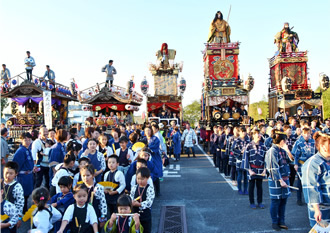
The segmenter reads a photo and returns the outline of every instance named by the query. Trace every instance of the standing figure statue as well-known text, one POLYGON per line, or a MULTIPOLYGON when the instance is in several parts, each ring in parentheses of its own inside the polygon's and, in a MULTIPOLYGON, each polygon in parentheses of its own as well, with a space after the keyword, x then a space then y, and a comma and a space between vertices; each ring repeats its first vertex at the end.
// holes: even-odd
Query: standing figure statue
POLYGON ((297 33, 290 30, 289 23, 285 22, 287 23, 284 23, 284 28, 279 32, 275 35, 275 38, 274 43, 277 45, 278 49, 279 52, 283 52, 287 53, 294 52, 298 52, 298 48, 299 38, 297 33))
POLYGON ((173 68, 169 66, 171 65, 172 66, 173 64, 173 62, 171 62, 172 64, 170 64, 170 60, 171 61, 173 61, 175 59, 176 51, 172 49, 168 49, 168 47, 167 43, 163 43, 160 50, 158 50, 156 54, 157 58, 157 68, 167 69, 168 68, 173 68))
POLYGON ((230 42, 230 38, 231 30, 229 25, 224 19, 223 21, 223 16, 221 12, 219 11, 218 11, 215 16, 210 26, 209 34, 207 43, 228 43, 230 42))

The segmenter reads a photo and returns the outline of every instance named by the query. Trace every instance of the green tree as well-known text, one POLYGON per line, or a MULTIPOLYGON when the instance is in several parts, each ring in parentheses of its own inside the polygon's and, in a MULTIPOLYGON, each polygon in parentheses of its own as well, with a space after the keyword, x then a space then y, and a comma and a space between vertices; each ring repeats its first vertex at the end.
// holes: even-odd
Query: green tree
MULTIPOLYGON (((330 116, 330 88, 328 89, 327 90, 322 92, 322 102, 324 115, 324 119, 329 118, 330 116)), ((320 87, 318 87, 315 91, 316 93, 319 92, 320 92, 320 87)))
POLYGON ((7 98, 3 98, 2 96, 1 101, 1 112, 0 116, 1 118, 3 114, 3 110, 9 105, 8 100, 7 98))
POLYGON ((249 105, 249 116, 251 116, 255 121, 257 120, 264 119, 268 118, 268 102, 264 97, 263 100, 259 101, 260 102, 253 103, 249 105), (260 108, 262 112, 262 113, 260 116, 257 109, 260 108))
POLYGON ((191 125, 191 127, 194 127, 194 124, 200 120, 201 114, 201 105, 199 101, 195 100, 190 104, 184 107, 183 112, 183 119, 184 121, 188 121, 191 125))

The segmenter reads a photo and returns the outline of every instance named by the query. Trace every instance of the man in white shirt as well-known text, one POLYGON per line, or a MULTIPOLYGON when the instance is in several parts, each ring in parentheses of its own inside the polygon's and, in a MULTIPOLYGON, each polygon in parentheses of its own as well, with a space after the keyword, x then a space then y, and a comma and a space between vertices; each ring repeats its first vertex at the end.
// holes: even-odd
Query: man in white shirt
POLYGON ((160 154, 162 155, 166 155, 167 153, 167 148, 164 142, 164 139, 162 135, 159 131, 159 125, 155 124, 152 124, 152 129, 154 133, 155 136, 159 139, 160 143, 160 154))
POLYGON ((30 51, 25 52, 27 53, 27 57, 25 58, 24 62, 26 66, 27 79, 30 81, 32 81, 32 71, 34 66, 36 66, 34 58, 30 56, 30 51))
POLYGON ((42 158, 43 152, 45 148, 45 144, 47 139, 48 133, 48 129, 45 127, 41 127, 39 133, 39 138, 35 140, 32 144, 32 148, 31 151, 35 166, 40 166, 40 171, 36 173, 36 179, 35 188, 40 187, 42 183, 43 179, 44 176, 45 178, 45 187, 49 189, 49 165, 48 161, 44 161, 42 158))
POLYGON ((186 148, 186 152, 188 155, 188 159, 190 156, 190 148, 191 148, 193 155, 193 157, 195 157, 195 153, 194 146, 197 142, 197 138, 196 134, 194 130, 190 128, 190 124, 188 122, 186 125, 186 128, 183 133, 181 139, 181 141, 184 141, 184 147, 186 148))

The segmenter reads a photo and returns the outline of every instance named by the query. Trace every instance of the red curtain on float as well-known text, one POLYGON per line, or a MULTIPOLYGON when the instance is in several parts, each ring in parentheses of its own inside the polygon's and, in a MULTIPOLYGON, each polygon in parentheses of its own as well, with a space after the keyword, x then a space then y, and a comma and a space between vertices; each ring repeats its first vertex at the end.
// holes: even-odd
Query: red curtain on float
POLYGON ((96 104, 98 105, 93 105, 93 111, 96 111, 96 107, 100 107, 101 109, 101 110, 107 107, 111 110, 116 111, 125 111, 125 105, 127 104, 96 104))
POLYGON ((174 103, 149 103, 147 104, 148 112, 150 112, 160 109, 164 105, 171 110, 173 110, 179 112, 181 109, 181 104, 180 102, 176 102, 174 103))
POLYGON ((281 63, 280 65, 283 77, 286 76, 292 78, 292 89, 308 89, 307 74, 307 66, 306 62, 298 62, 296 63, 281 63))

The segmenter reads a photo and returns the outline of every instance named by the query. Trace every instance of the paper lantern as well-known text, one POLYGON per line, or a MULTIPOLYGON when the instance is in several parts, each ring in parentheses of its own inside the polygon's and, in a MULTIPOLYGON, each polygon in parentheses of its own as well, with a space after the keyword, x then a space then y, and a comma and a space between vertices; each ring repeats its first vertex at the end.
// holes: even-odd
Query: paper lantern
POLYGON ((46 82, 43 82, 41 83, 42 87, 46 87, 46 82))
POLYGON ((319 76, 320 87, 322 91, 324 91, 328 89, 329 87, 329 78, 326 74, 322 73, 319 76))
POLYGON ((145 76, 144 79, 141 83, 140 89, 141 87, 141 92, 145 95, 147 95, 149 88, 149 84, 146 78, 145 76))
POLYGON ((12 79, 12 84, 15 85, 17 84, 17 80, 15 78, 13 81, 12 79))
MULTIPOLYGON (((182 96, 184 92, 185 92, 186 88, 186 81, 182 76, 181 79, 178 86, 179 86, 179 90, 181 94, 182 96)), ((213 84, 211 83, 210 83, 211 85, 213 84)), ((211 91, 211 88, 210 89, 211 91)))
POLYGON ((34 81, 35 84, 37 85, 39 82, 40 81, 36 78, 34 81))
POLYGON ((49 84, 49 88, 51 91, 54 87, 52 84, 49 84))

